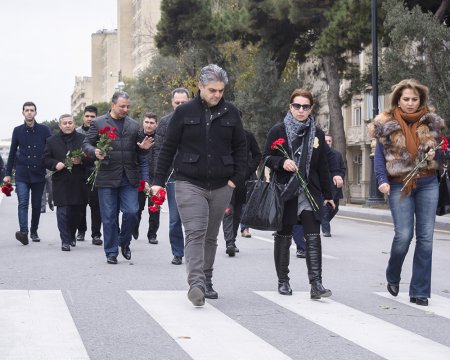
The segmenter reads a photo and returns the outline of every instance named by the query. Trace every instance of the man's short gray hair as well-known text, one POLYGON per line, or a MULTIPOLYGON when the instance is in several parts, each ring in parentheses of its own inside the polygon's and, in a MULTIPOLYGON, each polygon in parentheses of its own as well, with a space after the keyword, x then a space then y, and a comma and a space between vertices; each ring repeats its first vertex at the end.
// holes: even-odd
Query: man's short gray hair
POLYGON ((127 92, 123 91, 118 91, 114 93, 112 97, 112 103, 116 104, 118 99, 119 98, 130 99, 130 98, 127 92))
POLYGON ((226 85, 228 83, 228 79, 226 71, 222 69, 222 68, 215 64, 209 64, 201 69, 199 80, 201 84, 205 86, 207 84, 210 82, 216 82, 214 81, 222 82, 226 85))

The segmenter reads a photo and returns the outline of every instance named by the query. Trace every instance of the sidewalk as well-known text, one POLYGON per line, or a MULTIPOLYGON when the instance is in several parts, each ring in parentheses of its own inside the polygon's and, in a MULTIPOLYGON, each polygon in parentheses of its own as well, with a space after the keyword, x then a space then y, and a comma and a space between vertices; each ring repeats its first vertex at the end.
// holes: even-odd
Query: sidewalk
MULTIPOLYGON (((389 209, 383 209, 369 208, 356 205, 340 205, 338 214, 335 216, 350 217, 360 219, 385 222, 392 224, 392 219, 391 214, 389 209)), ((450 215, 443 216, 436 216, 435 230, 439 230, 450 231, 450 215)))

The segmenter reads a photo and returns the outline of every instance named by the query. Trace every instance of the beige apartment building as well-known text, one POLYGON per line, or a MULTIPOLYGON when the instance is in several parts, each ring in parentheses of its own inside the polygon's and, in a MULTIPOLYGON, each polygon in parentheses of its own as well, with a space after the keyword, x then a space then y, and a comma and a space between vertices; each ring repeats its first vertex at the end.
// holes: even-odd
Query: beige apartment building
POLYGON ((160 0, 117 0, 117 6, 118 28, 113 30, 103 29, 91 35, 91 77, 76 77, 74 90, 72 96, 72 113, 75 115, 81 111, 90 103, 109 102, 114 91, 126 87, 126 80, 137 76, 141 71, 147 67, 152 56, 156 52, 153 38, 156 32, 156 26, 160 19, 160 0))

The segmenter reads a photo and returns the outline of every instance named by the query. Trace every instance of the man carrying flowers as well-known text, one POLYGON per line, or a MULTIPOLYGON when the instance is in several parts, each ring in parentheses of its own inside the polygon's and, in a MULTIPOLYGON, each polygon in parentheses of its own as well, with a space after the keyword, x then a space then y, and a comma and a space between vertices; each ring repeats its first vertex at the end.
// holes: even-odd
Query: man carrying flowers
POLYGON ((62 243, 61 251, 70 251, 72 247, 76 246, 75 234, 82 215, 84 204, 87 202, 88 190, 86 183, 86 164, 83 160, 83 154, 81 149, 85 136, 75 131, 75 123, 73 117, 68 114, 62 114, 59 119, 59 125, 60 131, 56 134, 48 138, 44 152, 43 161, 46 168, 51 171, 53 195, 54 203, 56 206, 57 223, 62 243))
POLYGON ((149 191, 148 178, 148 171, 141 171, 138 159, 139 154, 146 155, 153 141, 148 137, 142 138, 138 137, 139 125, 135 120, 127 116, 130 105, 129 95, 124 91, 115 92, 112 98, 111 111, 95 119, 90 127, 83 145, 83 151, 96 161, 95 175, 90 179, 93 186, 97 187, 104 234, 104 248, 108 264, 117 264, 118 249, 120 244, 122 254, 127 260, 131 259, 130 243, 133 230, 137 221, 138 201, 138 188, 140 179, 146 180, 145 189, 149 191), (122 223, 120 227, 117 220, 118 212, 122 212, 122 223))

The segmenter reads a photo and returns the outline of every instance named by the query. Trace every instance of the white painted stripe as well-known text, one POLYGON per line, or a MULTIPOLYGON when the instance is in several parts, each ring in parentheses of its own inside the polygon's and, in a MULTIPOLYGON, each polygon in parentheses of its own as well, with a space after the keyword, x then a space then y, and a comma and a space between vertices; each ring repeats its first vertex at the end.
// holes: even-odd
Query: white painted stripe
POLYGON ((225 315, 208 303, 204 307, 196 308, 190 303, 184 291, 127 291, 137 303, 144 308, 147 313, 158 322, 167 333, 195 360, 209 360, 213 359, 222 360, 238 359, 255 360, 264 359, 271 360, 286 359, 290 358, 248 330, 225 315))
POLYGON ((323 299, 319 301, 310 300, 307 292, 297 292, 290 296, 282 296, 275 292, 255 292, 259 295, 325 328, 386 359, 394 360, 407 359, 412 360, 435 359, 450 360, 450 348, 375 317, 329 299, 323 299))
POLYGON ((429 299, 429 306, 419 306, 413 303, 410 303, 410 299, 408 293, 404 292, 399 293, 397 297, 394 297, 387 292, 376 292, 377 295, 387 298, 412 307, 419 310, 425 311, 428 313, 433 313, 436 315, 450 319, 450 298, 448 298, 432 294, 432 298, 429 299))
MULTIPOLYGON (((272 243, 275 241, 272 239, 262 237, 258 236, 256 236, 252 234, 252 238, 253 238, 267 242, 272 243)), ((322 253, 322 257, 324 258, 331 259, 335 260, 339 258, 336 257, 331 255, 329 255, 322 253)), ((297 249, 294 241, 292 245, 291 244, 291 249, 295 250, 297 249)))
POLYGON ((89 358, 60 290, 39 291, 35 290, 0 290, 0 359, 6 359, 23 360, 27 359, 40 360, 53 360, 71 359, 84 360, 89 358))

